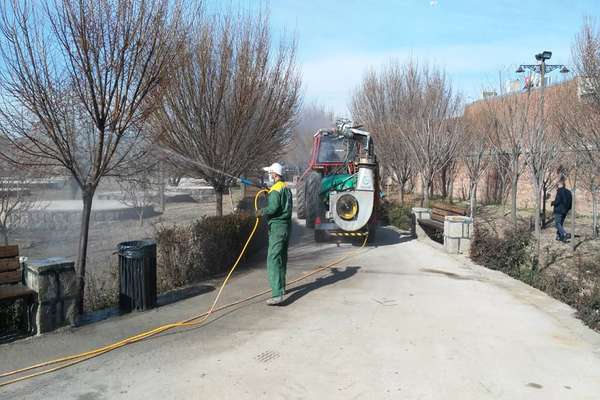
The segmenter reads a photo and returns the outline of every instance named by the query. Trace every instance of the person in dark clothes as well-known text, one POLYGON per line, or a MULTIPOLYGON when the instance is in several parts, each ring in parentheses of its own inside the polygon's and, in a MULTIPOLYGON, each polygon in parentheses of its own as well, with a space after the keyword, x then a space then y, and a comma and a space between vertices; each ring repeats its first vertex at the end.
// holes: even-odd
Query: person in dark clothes
POLYGON ((567 215, 571 209, 572 205, 572 196, 571 191, 566 188, 564 179, 561 179, 557 185, 557 190, 555 200, 551 204, 554 208, 554 218, 557 231, 556 240, 564 242, 572 236, 566 232, 563 225, 567 215))

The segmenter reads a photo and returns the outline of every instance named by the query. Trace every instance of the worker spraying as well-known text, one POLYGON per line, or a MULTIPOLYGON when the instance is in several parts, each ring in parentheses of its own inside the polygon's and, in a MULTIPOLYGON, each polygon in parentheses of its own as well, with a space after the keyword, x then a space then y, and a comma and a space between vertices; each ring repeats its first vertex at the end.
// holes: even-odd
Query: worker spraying
POLYGON ((268 277, 272 293, 272 297, 266 301, 267 305, 276 305, 280 304, 284 301, 288 252, 288 247, 291 231, 291 222, 293 202, 292 197, 292 193, 283 180, 283 169, 280 163, 274 163, 269 167, 263 168, 270 176, 274 183, 269 190, 268 195, 268 206, 257 211, 257 215, 266 217, 268 220, 268 233, 269 231, 267 262, 267 269, 268 277))

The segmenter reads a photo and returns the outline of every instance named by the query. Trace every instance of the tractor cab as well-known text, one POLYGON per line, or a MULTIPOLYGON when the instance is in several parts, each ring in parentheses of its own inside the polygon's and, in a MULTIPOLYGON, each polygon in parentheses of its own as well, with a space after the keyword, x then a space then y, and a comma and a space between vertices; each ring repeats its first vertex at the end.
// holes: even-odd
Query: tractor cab
POLYGON ((359 129, 360 127, 354 126, 347 120, 340 120, 335 129, 317 131, 314 136, 311 158, 308 170, 302 175, 297 186, 297 213, 299 219, 306 219, 306 226, 315 229, 315 238, 318 242, 329 236, 363 236, 373 227, 378 191, 377 164, 373 150, 373 143, 370 133, 359 129))
POLYGON ((312 155, 309 164, 309 170, 320 170, 325 175, 332 173, 338 173, 342 170, 347 169, 349 173, 354 173, 360 158, 373 158, 373 142, 370 135, 363 136, 359 136, 342 131, 338 129, 332 130, 325 130, 321 129, 314 134, 312 155))

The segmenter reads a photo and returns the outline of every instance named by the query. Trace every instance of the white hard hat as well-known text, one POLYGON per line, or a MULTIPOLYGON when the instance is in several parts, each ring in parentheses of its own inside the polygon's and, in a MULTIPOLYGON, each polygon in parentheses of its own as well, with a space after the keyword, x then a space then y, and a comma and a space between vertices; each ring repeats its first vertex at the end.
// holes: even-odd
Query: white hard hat
POLYGON ((272 172, 280 176, 283 176, 283 168, 281 164, 277 163, 273 163, 272 165, 268 167, 264 167, 263 170, 270 173, 272 172))

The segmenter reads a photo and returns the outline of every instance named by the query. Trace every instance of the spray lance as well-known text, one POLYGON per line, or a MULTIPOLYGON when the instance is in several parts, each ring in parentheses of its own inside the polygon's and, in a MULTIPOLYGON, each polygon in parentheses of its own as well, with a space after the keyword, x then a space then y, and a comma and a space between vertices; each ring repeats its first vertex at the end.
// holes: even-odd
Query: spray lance
POLYGON ((243 184, 247 186, 253 186, 262 189, 267 188, 267 186, 261 182, 255 182, 245 177, 238 177, 221 170, 212 167, 206 164, 189 158, 179 154, 173 152, 167 149, 161 148, 160 150, 174 158, 177 158, 189 163, 193 164, 216 173, 230 178, 236 182, 243 184))

